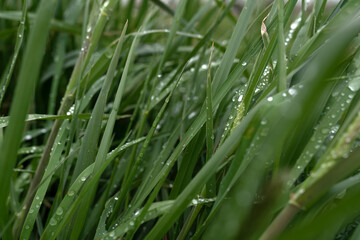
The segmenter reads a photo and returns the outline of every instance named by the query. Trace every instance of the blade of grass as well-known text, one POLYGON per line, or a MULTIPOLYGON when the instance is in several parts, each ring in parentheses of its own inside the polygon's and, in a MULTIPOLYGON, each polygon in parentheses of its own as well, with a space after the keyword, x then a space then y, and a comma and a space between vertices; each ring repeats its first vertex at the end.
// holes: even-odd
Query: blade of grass
MULTIPOLYGON (((101 124, 108 95, 115 73, 116 68, 119 60, 124 38, 128 23, 126 22, 125 24, 112 59, 104 82, 100 93, 95 105, 89 122, 87 127, 78 160, 77 160, 73 174, 73 178, 78 176, 86 167, 95 162, 95 167, 101 166, 103 160, 110 145, 111 134, 115 120, 116 114, 120 103, 125 82, 124 75, 126 80, 127 75, 128 63, 125 67, 120 87, 120 94, 117 98, 114 106, 115 110, 111 112, 110 124, 103 136, 104 141, 101 141, 100 149, 97 152, 97 139, 99 138, 101 129, 101 124)), ((78 239, 86 219, 86 215, 94 197, 95 191, 89 193, 90 197, 86 199, 82 206, 77 212, 77 216, 74 222, 73 229, 71 236, 72 239, 78 239)), ((129 55, 129 59, 133 56, 129 55)), ((131 49, 129 53, 132 53, 131 49)))
MULTIPOLYGON (((189 143, 194 136, 199 130, 206 121, 206 112, 204 108, 199 115, 192 125, 189 130, 168 159, 167 163, 160 172, 155 175, 149 175, 151 179, 144 182, 148 183, 141 188, 140 187, 139 193, 135 196, 134 201, 132 205, 135 209, 140 204, 151 190, 163 178, 167 175, 171 168, 175 164, 176 159, 189 143), (143 191, 148 192, 145 195, 143 191)), ((214 95, 214 105, 215 107, 226 94, 230 89, 234 80, 238 74, 244 70, 244 68, 241 64, 240 67, 233 74, 229 81, 225 82, 221 87, 214 95)), ((215 28, 224 17, 229 10, 232 5, 236 2, 233 0, 223 12, 216 23, 214 24, 213 28, 209 30, 207 36, 211 35, 215 28)), ((200 42, 197 46, 193 51, 197 51, 201 48, 200 42)), ((204 37, 203 41, 205 42, 209 37, 204 37)), ((181 65, 184 66, 184 64, 181 65)))
MULTIPOLYGON (((75 34, 80 34, 81 32, 79 28, 78 27, 71 24, 53 19, 49 19, 50 25, 50 29, 66 33, 75 34)), ((22 17, 22 11, 0 11, 0 19, 5 19, 10 20, 21 21, 22 17)), ((28 13, 27 15, 31 24, 35 24, 36 22, 37 14, 35 13, 28 13)))
POLYGON ((118 43, 117 47, 116 56, 114 53, 113 59, 108 70, 107 74, 98 98, 95 105, 90 118, 84 138, 83 142, 83 146, 80 152, 79 159, 76 164, 73 175, 73 180, 81 172, 90 164, 94 162, 96 155, 97 141, 93 141, 100 135, 100 127, 104 112, 104 110, 109 90, 114 77, 115 71, 120 55, 123 40, 127 25, 126 23, 122 34, 118 43))
POLYGON ((283 91, 287 88, 286 77, 286 56, 285 49, 284 28, 284 4, 283 0, 279 0, 277 1, 278 21, 278 64, 277 62, 278 70, 278 76, 279 80, 278 81, 278 86, 277 90, 279 91, 283 91))
MULTIPOLYGON (((262 239, 272 239, 280 233, 292 219, 298 211, 312 202, 332 185, 351 170, 351 164, 345 158, 341 165, 341 169, 337 164, 331 164, 327 167, 320 170, 319 174, 310 176, 296 193, 293 199, 290 200, 290 204, 287 205, 268 228, 262 236, 262 239), (333 166, 336 166, 338 171, 334 172, 333 166)), ((359 27, 359 19, 357 19, 340 32, 328 42, 314 61, 319 65, 312 64, 310 69, 307 70, 307 74, 303 77, 308 81, 312 80, 314 85, 317 84, 319 87, 323 80, 329 77, 333 73, 327 69, 334 69, 337 63, 336 61, 343 52, 343 50, 347 45, 360 30, 359 27), (320 63, 323 67, 319 68, 320 63), (317 82, 313 81, 317 78, 317 82)), ((337 154, 335 160, 339 160, 337 154)))
MULTIPOLYGON (((211 51, 209 59, 207 76, 206 91, 206 98, 205 102, 206 106, 206 112, 207 116, 206 125, 206 149, 207 147, 206 157, 207 161, 210 159, 214 151, 214 145, 213 140, 214 142, 213 127, 213 115, 212 117, 213 112, 212 97, 212 91, 211 70, 211 64, 212 56, 214 48, 214 44, 212 44, 211 51)), ((216 188, 216 179, 212 178, 208 183, 206 187, 206 193, 207 191, 206 197, 213 197, 215 196, 216 188)))
POLYGON ((71 186, 67 192, 67 195, 65 196, 57 209, 62 209, 64 214, 60 215, 54 214, 45 228, 41 239, 55 239, 58 235, 64 228, 68 222, 72 219, 74 212, 87 195, 92 185, 98 181, 101 175, 107 166, 114 160, 117 155, 135 144, 145 140, 145 138, 140 138, 119 146, 108 154, 106 160, 102 166, 98 170, 95 175, 91 175, 94 170, 94 163, 88 167, 81 173, 77 179, 71 186), (53 223, 57 224, 50 224, 51 220, 53 223))
MULTIPOLYGON (((26 115, 31 101, 34 95, 35 88, 42 61, 50 26, 50 21, 53 15, 57 1, 52 0, 50 1, 42 1, 38 10, 34 26, 30 34, 21 65, 20 72, 10 112, 10 123, 6 130, 3 142, 1 146, 0 167, 1 171, 0 182, 0 207, 3 209, 7 209, 7 200, 9 193, 12 171, 11 169, 15 166, 17 153, 22 135, 26 115)), ((3 211, 0 215, 0 226, 4 227, 8 218, 8 211, 3 211)), ((9 238, 9 234, 5 234, 6 238, 9 238)))
POLYGON ((244 37, 252 15, 255 9, 256 1, 247 1, 237 21, 235 28, 231 37, 227 48, 219 67, 214 76, 213 83, 213 93, 217 90, 222 81, 227 78, 239 47, 244 37))
MULTIPOLYGON (((25 219, 22 230, 21 229, 20 239, 29 239, 37 216, 44 199, 45 195, 47 191, 54 172, 55 167, 57 166, 60 160, 61 154, 65 146, 65 140, 67 136, 67 127, 68 123, 65 121, 63 125, 60 129, 55 142, 56 143, 51 155, 50 159, 49 164, 44 175, 42 179, 43 184, 40 186, 36 192, 35 197, 31 204, 30 209, 25 219)), ((60 215, 62 214, 61 209, 59 209, 56 214, 60 215)), ((16 236, 17 233, 13 234, 16 236)))
POLYGON ((22 16, 21 17, 20 24, 17 30, 16 37, 17 35, 15 44, 14 53, 10 62, 11 62, 8 70, 3 73, 3 78, 1 79, 0 88, 0 108, 2 105, 3 101, 6 91, 11 79, 18 56, 19 53, 23 42, 25 29, 25 25, 27 13, 27 1, 25 0, 23 2, 22 16))
MULTIPOLYGON (((70 119, 74 116, 72 115, 58 115, 38 114, 28 114, 25 121, 28 122, 28 121, 43 120, 52 120, 61 119, 65 120, 66 119, 70 119)), ((0 128, 4 128, 4 127, 8 126, 9 122, 9 117, 0 117, 0 128)), ((83 119, 86 120, 90 119, 91 115, 91 114, 88 113, 78 114, 79 119, 83 119)), ((131 115, 118 115, 116 118, 118 119, 131 117, 129 116, 131 115)), ((108 114, 104 114, 103 120, 105 120, 109 118, 109 116, 108 114)), ((83 106, 86 106, 86 104, 83 104, 83 106)))
MULTIPOLYGON (((292 228, 280 235, 278 238, 282 240, 289 239, 303 239, 304 237, 308 239, 317 238, 319 237, 319 234, 323 233, 323 230, 329 227, 331 228, 335 228, 340 219, 352 219, 356 217, 359 213, 359 209, 358 200, 360 196, 359 187, 358 185, 351 189, 340 201, 339 199, 336 206, 324 212, 311 221, 307 221, 292 228), (299 231, 300 232, 304 233, 299 235, 299 231)), ((359 149, 352 153, 350 157, 352 161, 356 161, 360 158, 360 153, 359 149)), ((359 235, 354 235, 352 236, 356 237, 359 235)))
POLYGON ((352 91, 347 87, 345 86, 340 92, 334 103, 330 108, 330 109, 322 119, 312 137, 302 152, 291 171, 289 177, 288 187, 292 186, 296 180, 304 170, 320 147, 319 143, 323 142, 330 133, 335 134, 337 130, 336 128, 336 124, 344 113, 347 108, 351 102, 347 100, 353 96, 354 96, 352 91))
POLYGON ((161 238, 170 227, 173 222, 177 219, 187 205, 196 194, 200 191, 203 186, 210 178, 216 171, 217 168, 223 160, 229 154, 234 151, 239 142, 239 138, 243 133, 246 127, 253 116, 253 114, 249 113, 242 122, 234 131, 220 148, 216 151, 212 157, 203 167, 195 177, 179 196, 176 200, 174 205, 172 209, 160 219, 155 226, 149 233, 145 239, 156 239, 161 238))

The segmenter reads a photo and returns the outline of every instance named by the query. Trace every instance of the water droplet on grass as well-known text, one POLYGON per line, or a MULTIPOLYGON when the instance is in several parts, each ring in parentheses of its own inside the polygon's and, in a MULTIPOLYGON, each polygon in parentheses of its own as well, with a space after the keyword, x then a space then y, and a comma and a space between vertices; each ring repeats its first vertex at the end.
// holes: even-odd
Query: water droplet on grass
POLYGON ((290 88, 289 90, 289 94, 292 96, 296 95, 297 94, 297 90, 293 88, 290 88))
POLYGON ((188 117, 188 119, 191 119, 196 116, 196 112, 191 112, 188 117))
POLYGON ((53 218, 52 217, 49 223, 51 226, 55 226, 57 223, 57 221, 53 218))
POLYGON ((56 211, 57 216, 58 215, 62 215, 63 213, 63 208, 62 207, 58 207, 56 211))
POLYGON ((29 140, 33 138, 32 137, 31 135, 25 135, 24 139, 25 137, 25 140, 29 140))

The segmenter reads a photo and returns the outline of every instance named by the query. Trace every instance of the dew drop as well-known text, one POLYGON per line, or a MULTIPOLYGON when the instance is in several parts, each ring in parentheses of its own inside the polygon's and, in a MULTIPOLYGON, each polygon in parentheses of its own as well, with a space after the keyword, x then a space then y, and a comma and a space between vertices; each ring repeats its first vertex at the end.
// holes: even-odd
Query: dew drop
POLYGON ((31 135, 25 135, 25 140, 29 140, 33 137, 31 135))
POLYGON ((49 223, 51 226, 55 226, 57 223, 57 221, 53 218, 52 217, 49 223))
POLYGON ((191 112, 188 117, 188 119, 191 119, 196 116, 196 112, 191 112))
POLYGON ((292 96, 296 95, 297 94, 297 90, 293 88, 290 88, 289 90, 289 94, 292 96))
POLYGON ((63 213, 63 208, 62 207, 58 207, 56 211, 57 216, 58 215, 62 215, 63 213))

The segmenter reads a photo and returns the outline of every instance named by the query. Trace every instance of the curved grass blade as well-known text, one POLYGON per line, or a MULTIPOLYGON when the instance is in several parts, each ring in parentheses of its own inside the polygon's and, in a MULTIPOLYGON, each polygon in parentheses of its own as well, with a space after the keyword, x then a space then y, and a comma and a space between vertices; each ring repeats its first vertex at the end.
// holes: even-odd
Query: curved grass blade
MULTIPOLYGON (((116 48, 100 93, 91 115, 91 117, 87 127, 81 149, 75 167, 72 178, 77 177, 79 173, 83 171, 87 166, 95 162, 95 167, 100 167, 110 145, 111 136, 117 112, 124 88, 125 79, 124 81, 123 77, 119 87, 120 89, 120 100, 118 94, 116 97, 116 101, 114 104, 114 109, 111 113, 110 125, 107 127, 103 137, 104 141, 101 142, 99 151, 97 151, 97 144, 101 129, 101 124, 107 99, 113 79, 114 79, 115 71, 119 60, 125 34, 127 27, 127 22, 126 22, 116 48)), ((79 238, 80 233, 85 222, 87 214, 95 193, 96 187, 94 187, 89 194, 91 196, 85 200, 81 209, 78 210, 76 218, 74 222, 71 238, 75 239, 79 238)), ((129 63, 125 67, 123 75, 126 79, 129 63)), ((133 56, 129 55, 129 59, 133 56)), ((129 53, 132 53, 131 49, 129 53)))
POLYGON ((73 175, 73 179, 89 165, 94 162, 96 155, 97 144, 100 133, 101 128, 100 128, 104 112, 104 110, 108 94, 110 90, 110 87, 114 77, 116 67, 119 59, 123 41, 124 35, 127 27, 127 23, 126 23, 115 52, 100 93, 93 110, 91 116, 90 120, 87 127, 83 142, 82 147, 79 154, 79 158, 76 163, 73 175))
MULTIPOLYGON (((336 206, 320 214, 314 219, 310 221, 306 221, 301 224, 297 225, 280 235, 277 239, 281 240, 290 239, 298 239, 298 240, 306 238, 308 239, 319 238, 321 234, 325 233, 324 229, 337 227, 340 219, 346 219, 351 220, 358 216, 360 211, 358 201, 360 194, 359 185, 357 184, 354 188, 349 191, 342 199, 337 202, 336 206)), ((353 153, 350 157, 352 161, 357 161, 360 157, 360 153, 359 149, 353 153)), ((353 235, 354 237, 358 237, 358 235, 353 235)), ((332 236, 333 238, 336 236, 332 236)))
POLYGON ((146 139, 142 138, 127 143, 118 147, 109 153, 108 152, 106 160, 99 170, 93 175, 94 169, 94 163, 89 166, 82 172, 71 186, 67 192, 67 195, 64 197, 56 211, 61 211, 65 214, 60 215, 54 214, 51 218, 48 225, 46 225, 43 235, 42 234, 41 239, 55 239, 58 235, 64 228, 69 221, 73 218, 74 211, 78 208, 79 204, 84 200, 93 184, 95 184, 99 179, 101 175, 108 165, 114 160, 117 155, 130 147, 139 143, 146 139), (56 224, 50 224, 50 222, 54 223, 56 224))
MULTIPOLYGON (((323 158, 327 159, 329 157, 330 161, 324 162, 320 160, 322 166, 316 174, 310 176, 302 185, 288 204, 271 224, 262 236, 263 239, 271 239, 278 235, 301 209, 308 206, 327 190, 330 186, 341 178, 350 173, 349 171, 353 170, 358 163, 355 162, 350 164, 347 158, 342 161, 339 161, 340 156, 336 153, 332 158, 330 153, 325 154, 323 158), (338 168, 334 174, 334 167, 338 168)), ((326 44, 319 54, 314 60, 303 77, 306 81, 307 85, 306 88, 313 88, 306 93, 309 96, 314 96, 316 90, 320 92, 325 90, 322 87, 323 81, 333 74, 338 63, 336 61, 343 52, 343 50, 360 30, 359 25, 359 19, 357 19, 350 23, 347 27, 340 31, 331 39, 326 44), (308 84, 311 80, 311 85, 308 84)), ((343 143, 344 139, 337 144, 335 148, 341 147, 343 143)), ((305 105, 310 105, 311 98, 303 100, 309 102, 305 105)), ((357 121, 355 121, 354 123, 356 128, 357 121)))
MULTIPOLYGON (((141 209, 136 212, 133 217, 129 219, 124 223, 121 224, 115 228, 111 229, 110 231, 106 231, 105 227, 105 223, 107 216, 111 211, 112 206, 113 206, 116 199, 111 199, 108 203, 108 207, 104 211, 102 216, 102 220, 99 222, 98 237, 103 236, 103 238, 110 237, 121 237, 127 233, 127 232, 135 230, 135 224, 137 217, 141 214, 144 209, 141 209)), ((174 200, 166 200, 168 201, 157 202, 153 203, 146 212, 146 213, 142 221, 145 222, 149 221, 167 213, 172 207, 174 203, 174 200)), ((203 198, 199 199, 193 199, 187 207, 195 206, 199 206, 211 203, 215 200, 211 198, 209 199, 203 198)))
MULTIPOLYGON (((57 1, 53 0, 44 0, 40 3, 33 29, 30 34, 26 47, 20 70, 19 76, 10 112, 10 123, 5 133, 4 140, 0 148, 2 153, 0 157, 0 167, 1 171, 0 178, 0 207, 3 209, 7 209, 7 199, 9 195, 9 191, 12 172, 11 170, 15 165, 17 152, 21 139, 25 120, 29 105, 34 95, 35 88, 41 65, 48 35, 50 27, 50 21, 53 15, 57 1)), ((3 211, 0 215, 0 226, 2 227, 6 224, 8 217, 8 211, 3 211)))
MULTIPOLYGON (((185 148, 191 140, 200 129, 206 121, 206 112, 204 107, 189 129, 189 130, 175 149, 164 166, 158 174, 154 175, 149 175, 150 179, 144 182, 143 188, 141 188, 134 198, 134 201, 132 205, 134 208, 138 207, 144 199, 159 182, 163 178, 167 175, 174 164, 176 160, 179 155, 185 148), (146 191, 146 193, 143 192, 146 191)), ((214 92, 213 88, 214 99, 213 104, 215 106, 220 103, 221 99, 223 99, 226 94, 230 89, 238 75, 240 75, 244 70, 244 66, 239 65, 227 81, 224 82, 224 84, 220 85, 220 89, 214 92)), ((229 9, 230 8, 226 8, 223 13, 219 18, 220 21, 226 14, 229 9)), ((210 36, 215 28, 211 28, 207 35, 210 36)), ((198 50, 201 46, 198 45, 194 50, 198 50)), ((228 6, 232 6, 234 2, 233 0, 228 6)), ((208 37, 204 37, 204 41, 209 38, 208 37)), ((229 67, 223 66, 224 70, 229 67)), ((218 22, 213 26, 216 27, 219 22, 218 22)), ((232 54, 228 53, 230 59, 232 54)), ((239 25, 238 28, 244 28, 239 25)), ((234 39, 234 44, 236 44, 234 39)), ((214 79, 215 82, 215 76, 214 79)))
MULTIPOLYGON (((55 141, 55 146, 51 154, 50 160, 45 173, 42 180, 43 183, 36 192, 35 197, 31 204, 30 209, 27 215, 21 232, 20 239, 29 239, 37 216, 48 188, 53 175, 55 174, 54 169, 58 164, 60 160, 62 152, 65 146, 65 142, 67 135, 67 128, 68 122, 64 122, 63 126, 60 128, 59 132, 55 141)), ((59 210, 56 214, 62 213, 59 210)))

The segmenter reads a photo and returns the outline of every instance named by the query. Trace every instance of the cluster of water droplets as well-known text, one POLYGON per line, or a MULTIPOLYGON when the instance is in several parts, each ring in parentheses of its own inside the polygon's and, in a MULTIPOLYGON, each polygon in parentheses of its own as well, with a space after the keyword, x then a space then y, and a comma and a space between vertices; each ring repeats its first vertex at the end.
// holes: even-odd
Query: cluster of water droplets
POLYGON ((288 34, 286 38, 285 39, 285 46, 287 46, 292 38, 293 38, 293 35, 299 25, 299 24, 301 21, 301 17, 297 18, 290 26, 290 29, 288 34))
POLYGON ((216 199, 216 197, 212 198, 204 198, 201 196, 197 196, 197 198, 192 199, 191 204, 194 205, 205 204, 214 202, 216 199))
POLYGON ((243 116, 244 105, 243 102, 244 90, 247 86, 247 84, 245 84, 244 88, 243 88, 236 90, 232 99, 233 104, 230 107, 233 109, 230 109, 230 114, 227 121, 225 125, 224 131, 221 138, 224 139, 232 129, 234 129, 240 122, 243 116))
POLYGON ((74 111, 75 105, 72 105, 69 109, 66 114, 68 116, 70 116, 74 114, 74 111))

